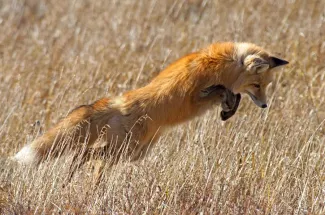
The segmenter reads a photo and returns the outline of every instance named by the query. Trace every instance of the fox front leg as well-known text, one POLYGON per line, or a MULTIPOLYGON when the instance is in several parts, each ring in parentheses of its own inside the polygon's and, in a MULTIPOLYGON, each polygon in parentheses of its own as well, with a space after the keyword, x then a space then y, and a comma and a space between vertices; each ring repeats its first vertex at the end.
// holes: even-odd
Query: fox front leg
POLYGON ((206 88, 200 91, 199 95, 199 99, 202 101, 208 101, 216 97, 216 96, 220 98, 221 100, 223 96, 224 96, 227 89, 222 85, 213 85, 211 86, 206 88))
POLYGON ((230 111, 226 111, 222 110, 220 114, 222 120, 225 121, 231 117, 235 114, 237 110, 241 99, 241 95, 239 94, 237 94, 236 97, 236 101, 234 106, 230 111))

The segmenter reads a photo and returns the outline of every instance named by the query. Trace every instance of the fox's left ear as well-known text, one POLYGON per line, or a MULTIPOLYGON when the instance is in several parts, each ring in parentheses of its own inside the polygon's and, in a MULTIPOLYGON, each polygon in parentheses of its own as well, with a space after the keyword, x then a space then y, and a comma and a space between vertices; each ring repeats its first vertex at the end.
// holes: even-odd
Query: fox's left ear
POLYGON ((285 60, 275 57, 270 57, 271 61, 271 63, 270 68, 274 68, 280 66, 288 64, 289 62, 285 60))

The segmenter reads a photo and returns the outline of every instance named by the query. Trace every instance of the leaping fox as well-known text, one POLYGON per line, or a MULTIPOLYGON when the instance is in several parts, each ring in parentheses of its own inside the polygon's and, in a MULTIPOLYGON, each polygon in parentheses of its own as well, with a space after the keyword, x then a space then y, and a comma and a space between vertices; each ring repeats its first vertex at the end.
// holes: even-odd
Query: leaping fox
MULTIPOLYGON (((202 114, 214 104, 222 104, 221 119, 226 120, 235 114, 240 101, 240 93, 247 93, 257 105, 262 108, 267 107, 265 91, 268 84, 272 82, 273 71, 276 67, 287 64, 287 61, 274 57, 260 47, 249 43, 238 43, 226 42, 213 44, 197 52, 188 55, 174 62, 159 74, 146 86, 125 93, 121 96, 101 99, 90 105, 84 105, 77 108, 55 126, 43 135, 24 147, 14 157, 18 162, 26 164, 36 164, 48 157, 53 158, 61 155, 64 150, 68 148, 77 152, 73 162, 77 156, 81 156, 82 164, 95 154, 100 157, 113 156, 118 160, 123 153, 130 156, 131 160, 135 160, 143 156, 165 128, 184 122, 202 114)), ((80 165, 70 171, 70 177, 80 165)))

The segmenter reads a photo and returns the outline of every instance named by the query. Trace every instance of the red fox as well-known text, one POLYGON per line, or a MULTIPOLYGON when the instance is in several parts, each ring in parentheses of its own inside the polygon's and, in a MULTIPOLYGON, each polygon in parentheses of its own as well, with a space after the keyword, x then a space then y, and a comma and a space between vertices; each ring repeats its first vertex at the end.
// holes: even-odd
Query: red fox
MULTIPOLYGON (((122 154, 127 154, 132 160, 136 160, 144 155, 165 128, 184 122, 203 113, 215 103, 221 104, 222 108, 221 116, 222 120, 226 120, 236 113, 241 97, 240 93, 247 93, 260 108, 267 108, 265 92, 267 85, 272 82, 273 68, 287 64, 287 61, 274 57, 260 47, 253 44, 225 42, 213 44, 202 50, 188 55, 174 62, 159 74, 147 85, 141 88, 129 91, 118 97, 101 99, 90 105, 84 105, 75 109, 64 119, 42 136, 36 139, 15 155, 14 159, 21 163, 30 164, 37 163, 49 156, 53 157, 60 156, 63 151, 68 148, 77 152, 73 160, 80 155, 82 159, 82 164, 89 159, 90 155, 105 156, 112 156, 119 159, 122 154)), ((71 170, 72 174, 79 165, 71 170)))

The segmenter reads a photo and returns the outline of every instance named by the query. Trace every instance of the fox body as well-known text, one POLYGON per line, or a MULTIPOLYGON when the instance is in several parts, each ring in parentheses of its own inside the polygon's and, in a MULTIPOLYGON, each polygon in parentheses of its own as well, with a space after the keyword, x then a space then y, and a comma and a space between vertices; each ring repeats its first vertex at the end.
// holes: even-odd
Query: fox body
POLYGON ((83 157, 87 158, 90 152, 102 155, 110 155, 119 158, 123 152, 131 156, 131 160, 136 160, 144 154, 159 135, 166 127, 179 124, 203 113, 214 104, 221 104, 222 108, 221 118, 225 120, 229 118, 236 112, 240 99, 240 93, 247 93, 259 107, 266 108, 265 90, 268 84, 272 82, 273 68, 289 63, 283 60, 274 57, 258 46, 247 43, 229 43, 215 43, 202 50, 183 57, 170 65, 157 76, 147 85, 141 88, 129 91, 118 97, 101 99, 90 105, 85 105, 78 107, 54 127, 25 147, 15 155, 15 159, 22 163, 37 163, 50 153, 53 156, 59 156, 66 147, 76 150, 83 148, 83 157))
POLYGON ((156 104, 157 107, 147 106, 147 102, 151 103, 156 101, 138 100, 126 105, 126 96, 134 98, 138 90, 131 91, 120 97, 110 98, 103 98, 89 105, 83 105, 74 109, 70 114, 45 134, 35 140, 29 145, 25 146, 14 158, 23 163, 37 163, 43 159, 50 153, 52 157, 58 156, 67 147, 74 150, 85 150, 81 148, 86 144, 86 151, 97 151, 101 154, 119 157, 123 153, 130 155, 134 161, 143 154, 162 131, 164 127, 173 125, 190 119, 203 113, 209 108, 215 104, 221 104, 222 108, 221 115, 225 113, 230 114, 230 116, 221 118, 225 120, 232 116, 237 108, 240 100, 240 95, 234 95, 232 92, 221 85, 214 85, 200 91, 194 101, 189 101, 193 107, 189 112, 181 113, 182 106, 186 107, 187 103, 179 104, 179 113, 174 112, 174 117, 168 114, 174 107, 172 101, 165 109, 160 107, 161 103, 156 104), (156 111, 162 112, 155 115, 156 111), (161 116, 165 114, 165 118, 161 116))

